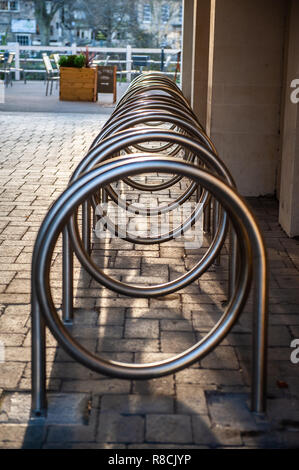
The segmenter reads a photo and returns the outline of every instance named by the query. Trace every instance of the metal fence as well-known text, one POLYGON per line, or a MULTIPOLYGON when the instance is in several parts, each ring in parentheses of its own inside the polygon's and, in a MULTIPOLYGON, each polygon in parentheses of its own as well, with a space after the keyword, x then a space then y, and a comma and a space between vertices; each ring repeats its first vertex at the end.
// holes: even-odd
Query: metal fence
MULTIPOLYGON (((91 54, 95 54, 98 61, 103 65, 117 65, 117 73, 118 77, 121 81, 125 79, 129 83, 133 75, 141 70, 162 70, 166 75, 177 76, 180 81, 180 71, 176 70, 178 62, 178 55, 180 51, 176 49, 157 49, 133 48, 129 45, 125 48, 89 47, 88 49, 91 54), (142 65, 136 60, 136 56, 147 57, 146 64, 142 65)), ((50 55, 55 53, 66 54, 76 54, 85 51, 85 47, 74 45, 68 46, 24 46, 17 43, 8 43, 8 45, 0 46, 0 51, 9 51, 15 53, 15 65, 16 69, 25 68, 26 74, 30 73, 40 75, 45 73, 42 57, 41 53, 46 52, 50 55)), ((20 71, 15 71, 15 80, 20 80, 20 71)))

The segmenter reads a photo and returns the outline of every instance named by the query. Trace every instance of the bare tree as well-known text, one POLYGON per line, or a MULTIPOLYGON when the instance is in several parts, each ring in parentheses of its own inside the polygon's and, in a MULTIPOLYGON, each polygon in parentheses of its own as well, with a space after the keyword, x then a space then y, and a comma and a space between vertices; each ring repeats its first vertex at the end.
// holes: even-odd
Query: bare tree
POLYGON ((49 1, 39 0, 33 0, 34 5, 35 9, 35 16, 37 23, 40 35, 41 45, 49 45, 50 39, 51 22, 58 10, 62 8, 66 2, 63 0, 53 0, 49 1))
POLYGON ((51 23, 57 12, 61 9, 61 22, 71 41, 73 40, 74 28, 79 27, 83 22, 85 26, 92 29, 94 38, 101 36, 108 48, 117 42, 121 44, 129 41, 134 47, 160 47, 164 42, 171 43, 170 33, 172 21, 178 14, 179 5, 181 4, 181 0, 167 0, 167 3, 162 0, 154 0, 150 1, 152 20, 150 24, 145 26, 140 19, 138 12, 143 3, 139 0, 33 0, 35 8, 35 16, 39 28, 41 43, 43 45, 48 45, 50 41, 51 23), (84 21, 82 21, 82 14, 84 14, 84 21))
POLYGON ((138 24, 138 17, 137 0, 88 0, 86 3, 86 11, 91 27, 96 31, 100 33, 103 38, 105 38, 105 45, 110 47, 117 38, 120 40, 130 38, 132 44, 134 43, 134 39, 139 36, 140 38, 143 33, 138 24))
POLYGON ((172 47, 172 43, 175 39, 171 37, 172 23, 179 19, 179 15, 180 7, 182 4, 180 0, 168 0, 165 2, 162 0, 152 0, 151 5, 151 11, 152 19, 150 27, 152 34, 153 38, 153 42, 152 47, 172 47))

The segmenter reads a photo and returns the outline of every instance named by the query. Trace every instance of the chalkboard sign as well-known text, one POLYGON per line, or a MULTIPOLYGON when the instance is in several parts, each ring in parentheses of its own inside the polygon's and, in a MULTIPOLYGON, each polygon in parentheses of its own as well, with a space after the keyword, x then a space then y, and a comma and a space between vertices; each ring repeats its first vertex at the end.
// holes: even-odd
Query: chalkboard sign
POLYGON ((113 93, 113 102, 116 102, 116 76, 117 66, 98 66, 98 93, 113 93))
POLYGON ((133 67, 142 67, 147 66, 149 61, 149 57, 147 56, 132 56, 133 63, 133 67))

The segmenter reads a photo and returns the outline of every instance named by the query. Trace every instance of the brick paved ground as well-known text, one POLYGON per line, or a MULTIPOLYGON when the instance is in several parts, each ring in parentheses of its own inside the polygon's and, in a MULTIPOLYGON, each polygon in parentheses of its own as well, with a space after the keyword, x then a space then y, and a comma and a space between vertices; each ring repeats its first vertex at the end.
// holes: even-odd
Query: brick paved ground
MULTIPOLYGON (((51 334, 47 333, 47 369, 49 396, 49 413, 46 421, 35 424, 29 421, 30 395, 30 266, 33 243, 42 218, 50 204, 62 191, 75 164, 81 159, 106 116, 3 113, 0 117, 1 136, 0 281, 0 339, 5 346, 5 359, 0 365, 0 448, 150 448, 255 447, 299 447, 299 364, 291 364, 291 340, 299 337, 299 250, 298 241, 287 239, 277 223, 277 202, 269 197, 250 200, 266 237, 271 270, 268 416, 264 419, 254 417, 248 410, 248 396, 250 389, 251 300, 247 305, 238 324, 218 348, 200 363, 171 376, 151 381, 123 381, 100 376, 75 363, 57 345, 51 334)), ((107 357, 129 362, 150 362, 180 352, 204 335, 218 319, 226 299, 227 255, 224 249, 220 267, 214 267, 197 282, 180 292, 162 299, 127 299, 96 285, 76 263, 75 284, 76 288, 75 321, 71 329, 76 339, 89 348, 107 357)), ((116 278, 133 282, 159 282, 176 277, 194 264, 196 256, 192 250, 185 250, 180 242, 170 242, 161 246, 142 247, 110 239, 95 245, 93 255, 99 264, 116 278)), ((53 296, 59 307, 61 292, 61 255, 58 247, 55 253, 52 269, 53 296)), ((174 193, 159 194, 159 202, 167 201, 174 193)))
MULTIPOLYGON (((29 81, 25 84, 21 81, 14 81, 12 87, 8 87, 4 89, 4 102, 1 101, 1 88, 0 91, 0 111, 9 112, 35 112, 60 113, 64 114, 69 113, 94 114, 101 114, 110 115, 113 98, 113 94, 98 94, 98 102, 81 102, 59 101, 59 88, 54 85, 52 95, 45 96, 46 86, 44 81, 35 81, 29 81)), ((117 82, 117 99, 119 99, 127 88, 128 84, 117 82)))

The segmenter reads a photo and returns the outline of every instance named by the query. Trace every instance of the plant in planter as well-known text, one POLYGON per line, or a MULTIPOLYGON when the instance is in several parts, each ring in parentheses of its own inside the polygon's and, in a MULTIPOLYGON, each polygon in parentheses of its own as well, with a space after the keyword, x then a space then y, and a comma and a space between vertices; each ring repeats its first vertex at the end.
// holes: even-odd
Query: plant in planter
POLYGON ((97 68, 91 68, 91 62, 93 58, 89 53, 88 47, 85 54, 61 56, 59 61, 60 69, 60 100, 75 101, 97 101, 97 76, 98 78, 97 68))
POLYGON ((75 55, 61 56, 59 62, 60 67, 72 67, 81 68, 85 66, 85 56, 82 54, 78 55, 75 55))

